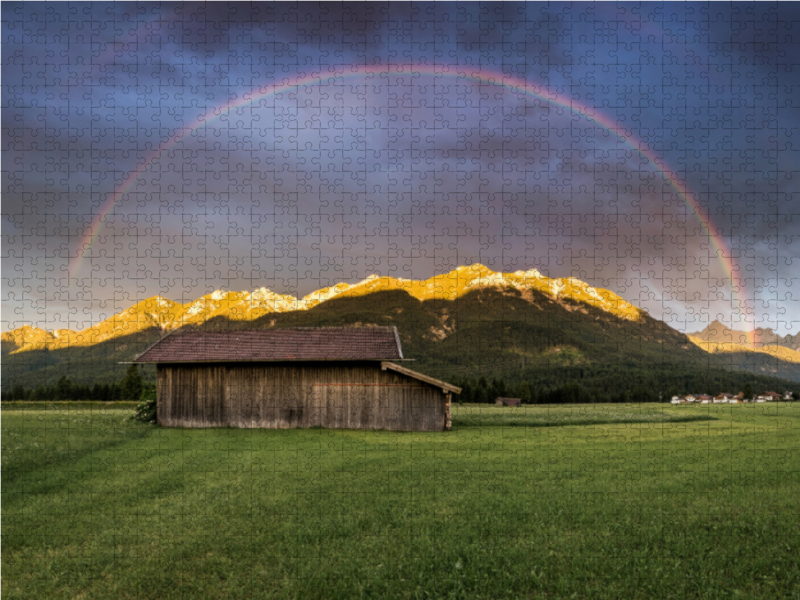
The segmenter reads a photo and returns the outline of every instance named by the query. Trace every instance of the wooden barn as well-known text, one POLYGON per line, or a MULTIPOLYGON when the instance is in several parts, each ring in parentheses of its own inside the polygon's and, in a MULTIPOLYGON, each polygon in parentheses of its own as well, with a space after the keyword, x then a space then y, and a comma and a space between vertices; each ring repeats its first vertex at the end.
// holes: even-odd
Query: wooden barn
POLYGON ((506 406, 517 407, 521 406, 521 399, 517 398, 512 398, 498 397, 495 402, 496 405, 501 406, 506 406))
POLYGON ((322 327, 212 332, 178 332, 168 335, 135 358, 135 363, 155 363, 157 367, 158 424, 170 427, 292 428, 321 426, 327 428, 432 431, 450 430, 450 394, 461 392, 459 388, 396 364, 404 359, 396 327, 322 327))

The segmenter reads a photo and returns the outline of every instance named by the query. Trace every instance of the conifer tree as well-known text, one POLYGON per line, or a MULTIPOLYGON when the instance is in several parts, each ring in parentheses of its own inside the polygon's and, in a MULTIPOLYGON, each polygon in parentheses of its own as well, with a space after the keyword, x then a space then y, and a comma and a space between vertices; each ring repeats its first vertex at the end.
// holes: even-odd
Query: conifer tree
POLYGON ((137 364, 131 364, 128 369, 121 383, 121 387, 122 399, 127 400, 139 400, 143 389, 143 384, 137 364))

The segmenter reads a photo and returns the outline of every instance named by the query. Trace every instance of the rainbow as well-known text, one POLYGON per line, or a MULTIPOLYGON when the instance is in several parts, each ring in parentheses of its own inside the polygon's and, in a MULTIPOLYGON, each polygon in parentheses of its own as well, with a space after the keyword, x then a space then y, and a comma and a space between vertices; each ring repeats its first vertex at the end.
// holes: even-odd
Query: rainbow
MULTIPOLYGON (((661 177, 685 204, 709 240, 729 281, 741 316, 746 314, 746 308, 740 298, 745 289, 744 281, 737 275, 738 269, 732 259, 732 252, 727 249, 724 238, 714 231, 710 218, 677 174, 668 167, 645 143, 607 116, 564 95, 556 93, 546 87, 530 84, 523 79, 496 72, 488 72, 477 67, 470 71, 461 66, 401 65, 350 65, 339 71, 331 69, 328 73, 317 72, 252 89, 236 99, 207 111, 190 124, 176 131, 132 171, 125 178, 103 203, 82 237, 68 270, 70 279, 75 278, 102 230, 108 214, 112 211, 136 182, 161 156, 193 132, 216 121, 238 108, 248 106, 262 99, 304 86, 326 84, 345 79, 397 76, 431 76, 437 79, 454 78, 468 84, 501 88, 519 94, 534 97, 566 110, 609 131, 646 160, 651 169, 661 177)), ((751 330, 748 341, 752 346, 754 335, 751 330)))

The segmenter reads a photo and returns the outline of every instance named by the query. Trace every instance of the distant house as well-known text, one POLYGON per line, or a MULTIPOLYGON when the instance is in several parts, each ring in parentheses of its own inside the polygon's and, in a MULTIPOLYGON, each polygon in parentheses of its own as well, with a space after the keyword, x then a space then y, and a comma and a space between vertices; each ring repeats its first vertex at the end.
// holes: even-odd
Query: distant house
POLYGON ((691 403, 695 401, 695 396, 694 396, 690 394, 690 395, 685 396, 685 401, 691 403))
POLYGON ((764 402, 781 401, 781 395, 774 392, 768 391, 757 395, 756 402, 764 402))
POLYGON ((792 400, 793 396, 791 391, 785 391, 784 394, 783 399, 787 401, 788 401, 792 400))
POLYGON ((671 400, 671 404, 680 404, 685 402, 685 400, 679 396, 673 396, 671 400))
POLYGON ((157 420, 163 426, 184 427, 301 428, 319 426, 327 428, 438 431, 449 430, 451 394, 461 392, 460 388, 396 364, 404 359, 396 327, 319 327, 211 332, 174 333, 166 336, 137 357, 133 362, 157 364, 157 420))
POLYGON ((711 396, 703 394, 704 395, 699 395, 695 397, 695 401, 700 403, 703 404, 707 404, 711 402, 713 400, 711 396))
POLYGON ((521 406, 521 399, 517 398, 510 398, 498 397, 494 403, 498 406, 521 406))

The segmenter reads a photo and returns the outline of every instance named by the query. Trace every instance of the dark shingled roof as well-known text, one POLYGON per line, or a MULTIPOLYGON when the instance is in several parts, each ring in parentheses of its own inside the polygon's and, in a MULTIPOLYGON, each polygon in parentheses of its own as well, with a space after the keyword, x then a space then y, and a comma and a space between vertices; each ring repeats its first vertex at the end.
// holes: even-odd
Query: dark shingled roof
POLYGON ((213 362, 226 361, 259 361, 390 360, 403 358, 399 337, 395 327, 322 327, 318 328, 283 328, 264 330, 177 332, 166 336, 134 359, 136 363, 213 362))

